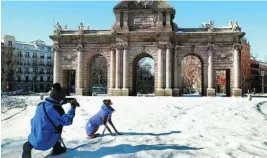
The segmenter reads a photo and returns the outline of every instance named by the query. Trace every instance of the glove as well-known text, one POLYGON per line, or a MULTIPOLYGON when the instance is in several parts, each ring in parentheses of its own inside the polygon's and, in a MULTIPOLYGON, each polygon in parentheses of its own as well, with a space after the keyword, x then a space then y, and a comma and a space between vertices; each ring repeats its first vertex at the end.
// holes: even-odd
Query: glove
POLYGON ((71 99, 70 105, 71 103, 71 107, 75 109, 75 108, 80 106, 76 99, 72 100, 71 99))

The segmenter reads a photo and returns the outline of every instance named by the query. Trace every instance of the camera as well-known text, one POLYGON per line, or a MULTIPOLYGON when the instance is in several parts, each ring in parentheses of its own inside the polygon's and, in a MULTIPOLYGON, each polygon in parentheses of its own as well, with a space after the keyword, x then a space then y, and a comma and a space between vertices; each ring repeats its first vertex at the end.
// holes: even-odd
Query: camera
POLYGON ((77 101, 76 98, 72 97, 68 97, 70 98, 65 98, 61 103, 61 105, 68 103, 72 103, 73 104, 77 107, 80 107, 80 105, 77 101))

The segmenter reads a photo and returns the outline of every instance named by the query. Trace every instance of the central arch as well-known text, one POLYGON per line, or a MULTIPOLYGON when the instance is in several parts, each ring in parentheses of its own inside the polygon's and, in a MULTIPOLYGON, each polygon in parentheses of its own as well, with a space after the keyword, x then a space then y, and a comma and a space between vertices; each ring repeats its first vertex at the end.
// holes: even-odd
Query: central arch
POLYGON ((136 96, 138 94, 149 94, 154 93, 155 86, 154 85, 154 61, 153 57, 149 54, 145 53, 142 53, 137 56, 136 57, 133 62, 132 73, 133 71, 132 80, 132 96, 136 96))
POLYGON ((205 92, 204 91, 204 63, 202 59, 199 55, 195 54, 186 54, 188 55, 184 56, 181 62, 181 90, 183 95, 190 95, 203 96, 205 92))

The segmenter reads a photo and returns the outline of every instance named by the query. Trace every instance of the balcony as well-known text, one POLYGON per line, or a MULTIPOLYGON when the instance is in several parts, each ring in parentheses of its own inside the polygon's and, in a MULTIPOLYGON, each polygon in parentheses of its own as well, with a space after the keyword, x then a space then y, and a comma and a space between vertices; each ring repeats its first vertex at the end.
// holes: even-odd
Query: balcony
POLYGON ((37 56, 32 56, 32 58, 37 58, 37 56))
POLYGON ((40 56, 40 58, 44 59, 44 56, 40 56))
POLYGON ((30 55, 25 55, 25 57, 30 58, 30 55))
POLYGON ((47 59, 51 59, 51 56, 48 56, 47 59))

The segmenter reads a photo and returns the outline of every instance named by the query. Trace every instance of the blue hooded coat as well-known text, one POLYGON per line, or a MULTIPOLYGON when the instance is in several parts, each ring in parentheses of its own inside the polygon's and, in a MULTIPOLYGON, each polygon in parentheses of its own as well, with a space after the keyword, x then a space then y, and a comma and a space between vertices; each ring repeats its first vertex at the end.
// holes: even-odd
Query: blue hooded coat
POLYGON ((114 111, 107 106, 108 105, 103 104, 101 107, 100 111, 92 117, 91 118, 89 121, 89 122, 98 126, 103 125, 102 120, 103 117, 108 116, 106 117, 111 118, 111 116, 113 112, 114 111))
POLYGON ((75 109, 73 108, 70 109, 66 115, 62 107, 59 102, 51 97, 47 97, 44 102, 41 102, 38 106, 36 110, 35 116, 31 119, 31 132, 28 138, 29 143, 30 142, 34 149, 41 150, 46 150, 54 146, 58 140, 60 135, 61 130, 60 132, 58 129, 62 130, 62 126, 67 126, 72 124, 73 119, 75 115, 75 109), (56 127, 57 129, 54 128, 54 127, 47 117, 44 111, 44 108, 46 111, 48 116, 56 127))

